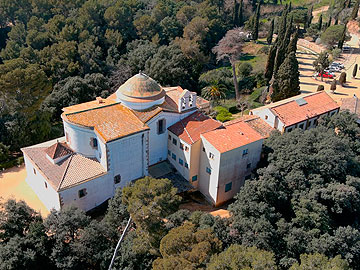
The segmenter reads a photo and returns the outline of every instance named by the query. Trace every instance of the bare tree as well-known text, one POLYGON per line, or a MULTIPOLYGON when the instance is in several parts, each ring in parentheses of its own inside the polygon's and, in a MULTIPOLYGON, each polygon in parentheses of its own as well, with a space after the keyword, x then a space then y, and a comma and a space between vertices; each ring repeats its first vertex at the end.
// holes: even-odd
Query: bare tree
POLYGON ((212 50, 217 56, 217 62, 225 59, 229 60, 232 67, 233 74, 233 78, 235 90, 236 100, 240 99, 239 87, 236 74, 235 65, 236 61, 242 53, 243 45, 247 38, 247 34, 240 28, 235 28, 228 31, 225 35, 212 50))
POLYGON ((236 103, 237 108, 241 111, 241 116, 243 116, 245 110, 250 108, 251 105, 247 97, 245 96, 240 97, 237 101, 237 105, 236 103))

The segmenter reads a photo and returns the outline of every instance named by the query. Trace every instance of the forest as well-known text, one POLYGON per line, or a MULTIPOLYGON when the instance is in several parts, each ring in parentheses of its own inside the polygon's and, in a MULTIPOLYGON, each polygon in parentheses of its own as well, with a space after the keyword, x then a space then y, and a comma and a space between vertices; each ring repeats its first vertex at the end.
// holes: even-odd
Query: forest
POLYGON ((196 92, 216 104, 224 107, 214 107, 214 114, 220 122, 230 120, 233 113, 260 106, 265 98, 260 97, 271 80, 274 87, 273 101, 299 94, 298 62, 292 52, 296 52, 296 42, 299 37, 320 38, 332 45, 336 40, 349 38, 342 24, 355 17, 357 2, 348 0, 332 1, 328 12, 316 23, 312 23, 312 12, 314 7, 329 4, 327 0, 303 2, 299 0, 293 2, 273 0, 199 0, 193 1, 159 0, 0 0, 0 168, 6 168, 21 163, 20 148, 64 135, 60 115, 64 107, 92 100, 98 96, 106 97, 133 75, 141 71, 158 81, 163 86, 180 86, 196 92), (248 32, 249 39, 231 40, 231 31, 248 32), (232 47, 231 41, 241 43, 229 56, 227 49, 232 47), (291 76, 290 84, 286 79, 291 76))
POLYGON ((125 270, 146 269, 163 270, 167 269, 250 270, 358 270, 360 258, 360 146, 359 139, 360 129, 355 122, 356 116, 346 112, 320 119, 318 127, 305 131, 299 129, 283 135, 275 132, 265 142, 265 156, 254 180, 248 180, 228 208, 231 214, 230 218, 221 219, 204 212, 179 209, 180 197, 168 179, 154 179, 146 177, 118 191, 111 201, 103 218, 93 218, 77 208, 71 206, 60 211, 53 210, 45 220, 39 214, 24 203, 13 200, 1 201, 0 208, 0 269, 107 269, 117 242, 130 216, 133 221, 116 257, 113 269, 125 270))

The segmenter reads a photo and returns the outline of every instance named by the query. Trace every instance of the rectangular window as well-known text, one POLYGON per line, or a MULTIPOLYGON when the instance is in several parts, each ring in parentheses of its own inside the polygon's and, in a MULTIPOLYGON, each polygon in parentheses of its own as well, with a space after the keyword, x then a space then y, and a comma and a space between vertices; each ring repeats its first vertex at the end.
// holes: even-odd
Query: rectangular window
POLYGON ((79 190, 78 193, 79 198, 81 198, 87 195, 86 188, 79 190))
POLYGON ((177 140, 174 138, 173 137, 172 143, 175 145, 177 145, 177 140))
POLYGON ((245 175, 245 180, 247 180, 251 179, 251 174, 250 174, 246 176, 245 175))
POLYGON ((303 123, 299 125, 298 128, 303 129, 304 127, 304 123, 303 123))
POLYGON ((114 176, 114 182, 115 184, 119 184, 121 181, 121 177, 118 173, 118 175, 114 176))
POLYGON ((165 119, 162 119, 158 120, 158 134, 163 134, 165 131, 165 119))
POLYGON ((172 141, 171 140, 171 135, 168 135, 168 140, 172 141))
POLYGON ((225 192, 227 192, 231 190, 232 188, 232 182, 228 183, 225 185, 225 192))
POLYGON ((203 152, 205 152, 205 148, 203 147, 202 151, 203 149, 203 152))
POLYGON ((48 183, 44 182, 45 188, 48 188, 47 184, 48 183))
POLYGON ((287 131, 287 132, 291 132, 293 128, 289 128, 287 131))
POLYGON ((214 154, 210 152, 209 153, 209 157, 210 159, 214 159, 214 154))
POLYGON ((248 153, 248 149, 244 149, 243 152, 243 156, 247 155, 248 153))
POLYGON ((251 163, 248 163, 247 166, 247 168, 250 168, 251 167, 251 163))
POLYGON ((179 163, 182 167, 183 166, 183 162, 184 163, 182 159, 179 158, 179 163))
POLYGON ((189 147, 187 146, 185 146, 185 151, 188 152, 189 151, 189 147))
POLYGON ((171 151, 169 149, 168 151, 168 155, 170 156, 171 155, 171 151))
POLYGON ((195 176, 192 176, 192 182, 198 181, 197 180, 197 175, 193 175, 195 176))
POLYGON ((187 168, 188 170, 189 166, 188 168, 188 163, 185 162, 185 168, 187 168))
POLYGON ((98 147, 98 142, 96 138, 90 138, 90 144, 92 148, 97 149, 98 147))
POLYGON ((33 170, 34 175, 36 175, 36 171, 34 167, 33 170))
POLYGON ((265 114, 265 120, 269 119, 268 118, 267 114, 266 116, 265 114))
POLYGON ((209 174, 211 174, 211 168, 207 167, 206 168, 206 172, 209 174))
POLYGON ((180 143, 180 149, 183 150, 184 150, 184 144, 182 143, 180 143))
POLYGON ((176 160, 176 156, 173 152, 172 154, 172 159, 175 160, 176 160))

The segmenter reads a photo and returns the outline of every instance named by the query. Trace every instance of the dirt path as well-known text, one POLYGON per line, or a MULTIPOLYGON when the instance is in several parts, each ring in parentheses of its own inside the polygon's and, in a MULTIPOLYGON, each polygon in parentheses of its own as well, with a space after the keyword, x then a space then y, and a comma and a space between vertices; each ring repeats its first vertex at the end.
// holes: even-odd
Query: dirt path
POLYGON ((12 198, 18 200, 22 200, 26 202, 30 207, 40 212, 43 217, 45 217, 50 213, 45 206, 30 187, 25 181, 26 177, 26 170, 24 165, 23 165, 19 167, 14 167, 6 170, 0 173, 0 198, 6 200, 12 198))
POLYGON ((312 23, 317 23, 319 19, 320 14, 328 10, 329 6, 324 6, 322 7, 321 7, 317 9, 313 10, 313 18, 312 23))

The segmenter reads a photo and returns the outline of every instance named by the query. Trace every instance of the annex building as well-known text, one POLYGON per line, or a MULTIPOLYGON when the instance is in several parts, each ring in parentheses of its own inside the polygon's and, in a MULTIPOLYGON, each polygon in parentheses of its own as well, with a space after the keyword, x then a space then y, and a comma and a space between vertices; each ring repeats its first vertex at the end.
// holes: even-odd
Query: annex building
MULTIPOLYGON (((197 97, 196 93, 178 87, 163 87, 142 72, 128 79, 114 94, 105 99, 100 99, 64 108, 62 115, 65 137, 21 149, 23 150, 28 183, 48 209, 60 209, 67 205, 73 204, 86 211, 90 210, 114 196, 116 189, 124 187, 130 182, 148 175, 152 165, 168 160, 182 177, 195 188, 199 190, 212 204, 218 205, 232 198, 239 190, 246 180, 251 178, 251 173, 260 160, 263 141, 275 129, 289 129, 289 124, 285 120, 286 110, 282 110, 282 118, 269 107, 264 108, 265 112, 257 112, 226 123, 219 122, 203 114, 201 110, 208 110, 210 102, 197 97), (268 118, 278 116, 278 127, 274 126, 268 118)), ((331 99, 324 91, 313 95, 328 103, 327 111, 321 111, 321 115, 339 110, 327 97, 331 99)), ((304 119, 297 120, 296 125, 320 114, 318 110, 308 106, 307 113, 304 119)), ((312 104, 311 97, 303 97, 307 103, 312 104)), ((292 100, 279 106, 294 102, 292 100)))

